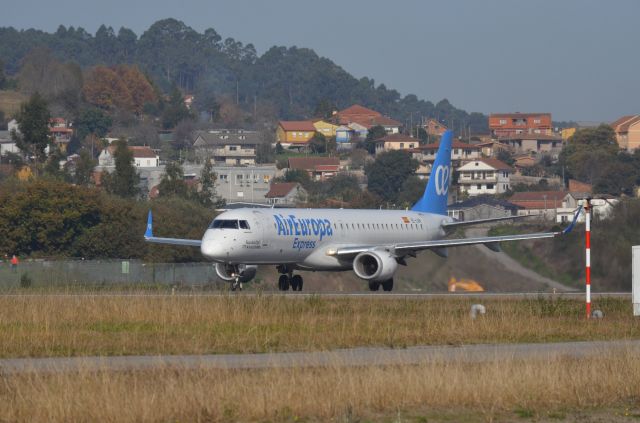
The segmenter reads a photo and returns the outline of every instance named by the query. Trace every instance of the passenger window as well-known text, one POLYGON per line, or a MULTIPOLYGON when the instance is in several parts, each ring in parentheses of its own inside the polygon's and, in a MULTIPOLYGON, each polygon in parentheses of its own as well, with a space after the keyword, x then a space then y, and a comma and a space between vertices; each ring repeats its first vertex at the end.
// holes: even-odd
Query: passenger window
POLYGON ((246 220, 242 220, 240 221, 239 222, 240 228, 243 229, 249 230, 251 228, 246 220))

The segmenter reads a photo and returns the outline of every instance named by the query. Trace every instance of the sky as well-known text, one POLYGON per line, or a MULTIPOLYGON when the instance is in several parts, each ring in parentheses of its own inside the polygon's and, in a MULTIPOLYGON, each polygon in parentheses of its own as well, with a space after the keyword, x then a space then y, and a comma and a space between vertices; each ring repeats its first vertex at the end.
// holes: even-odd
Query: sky
POLYGON ((124 25, 140 36, 154 21, 170 17, 178 19, 200 32, 212 26, 221 36, 255 44, 259 55, 274 45, 307 47, 330 59, 358 78, 367 76, 405 95, 411 93, 435 103, 445 97, 458 108, 486 113, 499 112, 552 112, 554 120, 611 121, 623 115, 640 113, 640 0, 540 0, 532 1, 510 0, 325 0, 318 2, 303 0, 186 0, 169 2, 160 0, 22 0, 3 5, 0 26, 12 26, 18 29, 34 28, 52 32, 60 25, 82 27, 93 34, 102 23, 117 29, 124 25))

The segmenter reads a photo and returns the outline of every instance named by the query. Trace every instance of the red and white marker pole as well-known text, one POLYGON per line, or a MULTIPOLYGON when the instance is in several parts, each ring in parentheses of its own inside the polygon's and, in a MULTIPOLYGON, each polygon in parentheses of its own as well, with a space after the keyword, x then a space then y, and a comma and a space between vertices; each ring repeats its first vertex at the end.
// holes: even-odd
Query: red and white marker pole
POLYGON ((591 239, 590 235, 591 229, 591 208, 590 199, 586 198, 586 203, 584 208, 585 212, 585 228, 586 266, 586 316, 589 320, 591 313, 591 259, 590 261, 591 256, 590 252, 591 248, 591 239))

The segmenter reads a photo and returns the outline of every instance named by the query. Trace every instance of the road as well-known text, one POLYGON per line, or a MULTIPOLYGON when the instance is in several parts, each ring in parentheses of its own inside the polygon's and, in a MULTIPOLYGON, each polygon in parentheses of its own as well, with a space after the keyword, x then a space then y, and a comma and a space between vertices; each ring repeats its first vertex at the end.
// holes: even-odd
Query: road
POLYGON ((554 357, 582 358, 599 355, 605 356, 614 352, 640 353, 640 340, 605 341, 517 344, 511 344, 448 346, 420 346, 397 349, 379 347, 346 349, 329 351, 250 354, 194 355, 170 356, 142 356, 0 359, 0 374, 13 374, 29 372, 118 371, 164 369, 169 368, 181 370, 216 369, 258 369, 304 367, 392 365, 411 365, 433 363, 470 363, 475 364, 508 359, 528 360, 532 359, 547 360, 554 357))

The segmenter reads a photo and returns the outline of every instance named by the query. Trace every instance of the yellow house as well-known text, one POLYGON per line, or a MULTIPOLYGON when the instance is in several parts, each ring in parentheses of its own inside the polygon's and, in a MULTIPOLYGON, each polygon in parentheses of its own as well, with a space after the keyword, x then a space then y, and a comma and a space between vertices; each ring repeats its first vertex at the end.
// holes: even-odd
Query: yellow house
POLYGON ((331 137, 336 137, 336 131, 339 126, 322 120, 318 120, 313 122, 313 126, 315 127, 316 132, 321 134, 328 138, 331 137))
POLYGON ((575 134, 576 130, 575 126, 571 128, 565 128, 561 130, 561 136, 563 140, 563 141, 567 141, 568 139, 569 138, 575 134))
POLYGON ((289 145, 304 145, 314 136, 316 129, 311 121, 280 121, 276 133, 276 142, 289 145))

